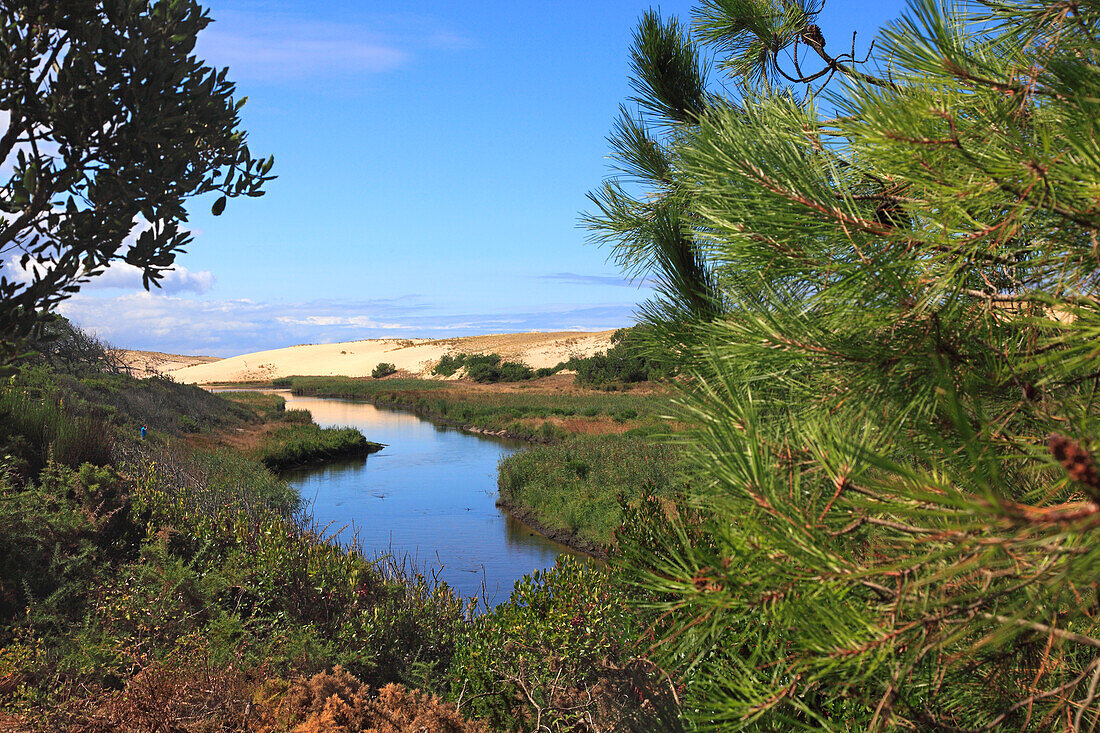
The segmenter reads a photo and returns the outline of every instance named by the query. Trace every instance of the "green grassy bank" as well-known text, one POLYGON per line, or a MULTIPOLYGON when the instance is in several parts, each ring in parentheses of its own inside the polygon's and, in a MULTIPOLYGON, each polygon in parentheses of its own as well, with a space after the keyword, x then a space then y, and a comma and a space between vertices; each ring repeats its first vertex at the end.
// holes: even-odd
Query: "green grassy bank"
POLYGON ((514 454, 501 461, 498 479, 501 503, 551 537, 596 555, 604 555, 623 519, 623 506, 647 497, 671 500, 678 485, 678 452, 674 447, 639 436, 629 435, 577 436, 552 446, 541 446, 514 454))
POLYGON ((305 410, 285 410, 285 399, 280 396, 255 392, 232 392, 223 394, 227 400, 251 409, 264 419, 266 430, 258 435, 257 444, 246 451, 249 455, 274 471, 345 457, 369 455, 382 449, 383 445, 369 440, 354 428, 322 428, 314 423, 309 412, 305 410))

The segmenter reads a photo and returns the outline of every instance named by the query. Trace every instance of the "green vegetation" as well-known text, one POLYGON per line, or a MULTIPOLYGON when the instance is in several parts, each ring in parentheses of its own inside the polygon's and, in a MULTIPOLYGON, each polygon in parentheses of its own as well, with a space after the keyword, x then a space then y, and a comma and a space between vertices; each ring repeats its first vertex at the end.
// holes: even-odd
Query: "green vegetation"
MULTIPOLYGON (((407 681, 421 686, 447 667, 463 605, 446 590, 417 577, 388 581, 384 566, 322 539, 296 517, 298 496, 261 465, 234 451, 198 449, 159 431, 142 442, 123 424, 104 422, 96 435, 109 434, 110 452, 100 467, 84 461, 87 456, 60 449, 58 409, 76 417, 94 408, 66 378, 40 369, 23 371, 6 381, 0 393, 5 457, 0 468, 0 541, 4 544, 0 594, 0 677, 13 683, 5 708, 43 716, 46 728, 95 721, 100 706, 115 698, 115 689, 138 672, 167 666, 184 670, 265 670, 265 674, 311 673, 340 663, 368 682, 407 681), (34 385, 43 409, 27 410, 32 398, 28 385, 34 385), (36 470, 35 462, 46 455, 45 465, 36 470)), ((241 408, 212 395, 229 421, 241 408)), ((153 379, 150 386, 132 388, 171 391, 170 383, 153 379)))
POLYGON ((212 212, 220 215, 228 197, 262 195, 274 159, 253 159, 238 114, 245 100, 234 100, 235 85, 193 53, 198 36, 212 19, 195 0, 171 2, 95 0, 59 3, 19 0, 5 5, 0 32, 0 109, 5 110, 0 159, 5 172, 0 192, 0 210, 5 214, 0 265, 33 263, 33 279, 0 278, 0 366, 25 349, 25 339, 41 316, 115 261, 139 267, 147 287, 159 280, 191 238, 181 225, 187 222, 186 202, 193 197, 217 193, 212 212), (134 228, 136 220, 146 222, 139 234, 134 228))
POLYGON ((561 394, 532 391, 497 392, 490 390, 466 390, 438 380, 393 379, 380 382, 342 377, 293 377, 281 381, 279 386, 290 387, 293 394, 366 400, 378 406, 405 409, 443 423, 498 433, 502 431, 511 437, 546 442, 561 438, 571 430, 562 422, 569 418, 613 419, 635 429, 650 431, 659 430, 662 415, 668 408, 668 396, 661 393, 630 393, 610 394, 598 392, 561 394))
POLYGON ((450 377, 457 373, 459 369, 465 368, 467 378, 479 383, 513 382, 528 380, 535 376, 535 372, 523 363, 502 361, 500 354, 470 354, 460 353, 455 355, 444 355, 433 369, 433 374, 450 377))
POLYGON ((576 383, 581 386, 605 389, 621 388, 629 384, 646 381, 665 381, 676 374, 676 368, 668 357, 655 357, 653 353, 660 353, 660 349, 646 348, 650 330, 644 326, 636 326, 628 329, 620 329, 611 336, 613 346, 605 352, 601 352, 586 358, 575 357, 560 365, 556 369, 568 368, 576 371, 576 383))
POLYGON ((821 3, 704 1, 696 9, 693 30, 649 12, 636 31, 632 62, 638 112, 625 108, 612 136, 617 175, 591 196, 598 209, 587 221, 628 273, 652 279, 660 295, 645 308, 655 354, 677 357, 688 485, 679 513, 671 518, 647 503, 630 510, 618 565, 637 608, 655 616, 655 660, 686 684, 683 709, 698 726, 735 730, 1087 730, 1100 724, 1100 623, 1094 590, 1100 580, 1100 487, 1093 450, 1100 423, 1095 354, 1100 333, 1097 272, 1100 88, 1100 14, 1094 5, 1027 2, 945 4, 919 0, 878 41, 876 62, 861 68, 855 51, 832 57, 818 18, 821 3), (704 60, 731 78, 708 85, 704 60))
POLYGON ((578 436, 555 445, 535 448, 514 454, 501 461, 498 481, 502 503, 519 510, 523 518, 534 518, 534 524, 554 537, 567 540, 569 544, 600 552, 614 542, 615 534, 623 519, 622 505, 634 503, 644 498, 660 497, 670 501, 679 485, 677 470, 679 452, 674 447, 652 441, 640 436, 628 435, 578 436))
POLYGON ((465 367, 467 378, 480 383, 514 382, 551 376, 565 369, 575 370, 577 386, 605 389, 620 389, 637 382, 665 380, 676 374, 676 369, 669 359, 653 357, 653 350, 646 347, 649 331, 644 325, 620 329, 612 335, 612 347, 605 352, 600 352, 590 357, 574 357, 553 367, 542 367, 536 370, 517 362, 502 362, 499 354, 445 354, 431 372, 435 375, 449 377, 453 376, 465 367))
POLYGON ((286 410, 283 398, 250 391, 214 395, 159 379, 139 381, 116 375, 94 374, 80 379, 39 366, 23 366, 0 386, 0 717, 31 730, 200 730, 290 730, 300 723, 323 728, 333 699, 354 719, 380 721, 378 731, 398 730, 413 708, 449 721, 453 730, 485 731, 484 725, 460 722, 475 715, 516 731, 594 721, 603 729, 678 730, 673 688, 636 650, 644 622, 625 606, 617 581, 601 570, 566 560, 521 582, 508 602, 475 617, 476 600, 456 598, 445 585, 405 571, 404 563, 390 558, 369 559, 361 548, 338 546, 313 530, 294 490, 240 450, 204 447, 219 435, 238 436, 265 430, 282 445, 301 430, 318 431, 304 411, 286 410), (159 425, 142 441, 133 426, 146 421, 159 425), (118 405, 141 407, 141 414, 124 415, 118 405), (425 690, 419 697, 392 682, 425 690))
POLYGON ((285 425, 263 435, 260 446, 252 455, 271 470, 278 470, 339 457, 362 456, 381 450, 382 445, 367 440, 356 428, 322 428, 313 423, 303 424, 285 425))
POLYGON ((381 362, 374 367, 371 376, 376 379, 382 378, 396 373, 397 369, 395 365, 391 363, 381 362))
POLYGON ((636 657, 633 648, 639 639, 640 619, 630 611, 614 580, 603 571, 562 555, 553 569, 534 573, 518 582, 508 603, 478 617, 463 630, 453 664, 475 715, 488 721, 495 730, 623 730, 653 732, 681 730, 675 696, 669 682, 654 674, 652 664, 636 657))
POLYGON ((253 391, 237 391, 222 393, 227 400, 249 408, 265 420, 266 428, 260 435, 258 445, 247 452, 249 456, 275 471, 341 457, 364 456, 382 449, 383 445, 367 440, 358 430, 351 428, 322 428, 314 423, 308 410, 286 410, 284 397, 253 391))

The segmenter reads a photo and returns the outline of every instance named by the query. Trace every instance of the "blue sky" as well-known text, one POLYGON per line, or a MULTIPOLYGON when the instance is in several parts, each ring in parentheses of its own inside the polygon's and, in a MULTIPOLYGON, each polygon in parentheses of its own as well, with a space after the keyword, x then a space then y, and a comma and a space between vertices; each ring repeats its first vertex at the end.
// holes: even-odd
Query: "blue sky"
MULTIPOLYGON (((588 203, 584 195, 608 175, 606 136, 620 104, 628 97, 629 44, 635 21, 652 3, 615 0, 543 2, 361 2, 310 0, 207 0, 215 22, 203 35, 197 53, 216 66, 226 66, 248 102, 241 114, 254 154, 275 154, 277 178, 262 198, 233 200, 220 218, 209 215, 210 200, 190 206, 196 238, 163 289, 145 294, 136 275, 121 268, 90 284, 61 311, 118 346, 174 352, 225 355, 298 344, 381 337, 434 337, 531 330, 593 330, 625 326, 650 292, 624 281, 576 222, 588 203)), ((832 50, 849 47, 851 30, 860 31, 858 47, 864 50, 878 28, 901 12, 903 3, 831 0, 820 20, 832 50)), ((660 3, 662 14, 688 17, 691 1, 660 3)))

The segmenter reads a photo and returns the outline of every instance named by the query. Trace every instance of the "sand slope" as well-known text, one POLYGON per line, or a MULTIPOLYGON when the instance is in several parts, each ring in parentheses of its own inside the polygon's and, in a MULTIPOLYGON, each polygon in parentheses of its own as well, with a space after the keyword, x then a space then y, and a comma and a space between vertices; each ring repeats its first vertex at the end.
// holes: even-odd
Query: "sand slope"
POLYGON ((367 377, 379 362, 390 362, 399 369, 417 376, 427 376, 441 357, 449 353, 498 353, 506 360, 521 361, 534 368, 553 366, 575 355, 586 356, 609 348, 612 331, 503 334, 437 340, 419 339, 377 339, 330 344, 304 345, 247 354, 209 363, 192 365, 172 371, 171 376, 178 381, 199 384, 267 380, 285 376, 301 375, 367 377))
POLYGON ((172 371, 196 364, 202 364, 220 361, 220 357, 178 355, 159 352, 155 352, 128 350, 118 350, 114 353, 129 369, 132 376, 139 378, 145 378, 159 374, 166 374, 172 371))

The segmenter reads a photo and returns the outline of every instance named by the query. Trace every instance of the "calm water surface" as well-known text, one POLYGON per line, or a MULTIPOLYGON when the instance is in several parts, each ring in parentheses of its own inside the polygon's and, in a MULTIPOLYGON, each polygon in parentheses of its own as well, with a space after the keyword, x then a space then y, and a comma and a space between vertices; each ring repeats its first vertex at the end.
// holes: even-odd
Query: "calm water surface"
POLYGON ((541 537, 496 507, 498 460, 524 447, 521 443, 490 439, 435 425, 413 415, 346 400, 294 396, 281 390, 289 409, 308 409, 319 426, 355 426, 370 440, 385 444, 387 448, 368 457, 286 472, 285 477, 297 488, 318 523, 346 540, 355 535, 367 554, 378 551, 411 556, 419 567, 440 571, 441 578, 463 595, 482 595, 483 588, 491 604, 506 600, 515 580, 535 570, 549 567, 566 548, 541 537))

